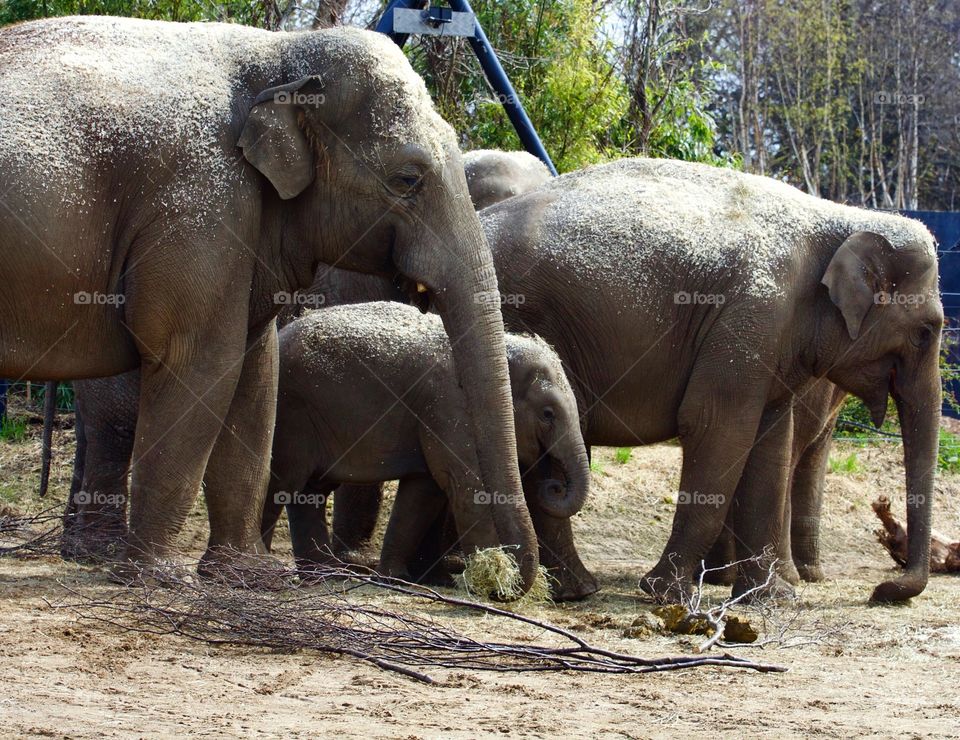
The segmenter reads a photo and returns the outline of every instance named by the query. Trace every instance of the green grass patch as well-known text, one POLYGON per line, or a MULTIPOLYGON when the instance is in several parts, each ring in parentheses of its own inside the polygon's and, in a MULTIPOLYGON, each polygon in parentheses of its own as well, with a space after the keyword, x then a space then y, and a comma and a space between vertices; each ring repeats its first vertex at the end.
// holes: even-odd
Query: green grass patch
POLYGON ((940 472, 955 473, 960 472, 960 436, 945 430, 941 429, 939 437, 938 462, 938 468, 940 472))
POLYGON ((622 465, 627 463, 631 458, 632 452, 632 448, 626 447, 615 448, 614 458, 616 462, 622 465))
POLYGON ((5 416, 0 421, 0 439, 9 442, 22 442, 25 438, 28 425, 25 419, 15 417, 5 416))
POLYGON ((847 456, 838 458, 831 456, 829 460, 829 466, 830 472, 837 474, 851 474, 861 472, 861 467, 859 461, 855 452, 847 456))

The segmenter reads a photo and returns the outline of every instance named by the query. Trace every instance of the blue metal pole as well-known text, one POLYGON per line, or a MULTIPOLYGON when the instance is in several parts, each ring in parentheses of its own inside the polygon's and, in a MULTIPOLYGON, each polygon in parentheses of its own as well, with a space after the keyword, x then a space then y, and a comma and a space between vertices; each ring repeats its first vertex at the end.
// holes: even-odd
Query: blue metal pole
MULTIPOLYGON (((499 98, 525 149, 543 161, 553 175, 557 175, 556 169, 496 55, 478 20, 475 24, 474 35, 468 39, 488 80, 499 98)), ((426 7, 426 0, 393 0, 377 24, 376 30, 389 35, 401 48, 406 42, 409 35, 393 33, 393 10, 397 8, 413 9, 426 7)), ((457 12, 474 13, 468 0, 449 0, 450 7, 457 12)))
MULTIPOLYGON (((477 22, 474 35, 469 41, 489 82, 500 97, 501 102, 521 141, 528 152, 541 159, 554 176, 558 174, 554 165, 524 109, 510 81, 479 22, 477 22)), ((473 12, 468 0, 448 0, 454 11, 473 12)))

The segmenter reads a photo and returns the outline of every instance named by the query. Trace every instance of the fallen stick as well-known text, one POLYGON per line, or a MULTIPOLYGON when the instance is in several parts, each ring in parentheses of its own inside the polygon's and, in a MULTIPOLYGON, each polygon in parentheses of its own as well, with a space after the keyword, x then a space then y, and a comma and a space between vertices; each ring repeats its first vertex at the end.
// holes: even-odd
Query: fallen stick
MULTIPOLYGON (((885 547, 893 560, 903 567, 907 564, 908 540, 906 527, 894 517, 890 509, 890 502, 887 497, 882 496, 871 505, 884 527, 875 531, 879 543, 885 547)), ((934 530, 931 534, 930 561, 930 571, 934 573, 953 573, 960 572, 960 542, 951 542, 947 536, 934 530)))

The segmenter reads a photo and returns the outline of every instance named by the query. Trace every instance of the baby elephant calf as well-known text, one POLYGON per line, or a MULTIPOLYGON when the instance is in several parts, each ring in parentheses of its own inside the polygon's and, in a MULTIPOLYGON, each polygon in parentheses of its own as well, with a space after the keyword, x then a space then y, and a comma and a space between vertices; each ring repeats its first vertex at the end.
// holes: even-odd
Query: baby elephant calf
MULTIPOLYGON (((407 577, 407 566, 434 521, 449 504, 465 553, 496 543, 497 493, 480 490, 474 426, 467 412, 466 397, 456 377, 450 346, 439 318, 403 304, 382 302, 329 308, 309 313, 280 332, 280 377, 271 481, 263 518, 264 543, 268 545, 282 506, 286 505, 295 557, 301 569, 333 559, 325 512, 326 497, 341 483, 372 483, 400 480, 395 508, 384 541, 380 570, 392 576, 407 577)), ((539 507, 555 517, 570 517, 581 509, 588 491, 589 467, 574 395, 555 352, 539 338, 507 334, 506 341, 514 407, 519 462, 524 471, 536 468, 545 483, 535 493, 539 507)))

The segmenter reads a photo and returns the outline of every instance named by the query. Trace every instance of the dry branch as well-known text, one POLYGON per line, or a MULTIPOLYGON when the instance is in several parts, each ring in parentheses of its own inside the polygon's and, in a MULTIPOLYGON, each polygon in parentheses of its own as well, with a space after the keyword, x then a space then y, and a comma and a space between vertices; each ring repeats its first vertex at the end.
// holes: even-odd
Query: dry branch
POLYGON ((551 624, 487 604, 446 596, 430 588, 333 566, 323 570, 310 586, 296 585, 293 571, 286 573, 292 587, 272 592, 236 588, 198 578, 185 570, 168 570, 105 597, 97 597, 66 587, 74 601, 57 607, 70 609, 82 618, 109 624, 128 631, 178 635, 210 644, 228 644, 288 651, 308 651, 353 657, 429 684, 434 680, 424 671, 439 668, 503 672, 568 671, 621 674, 648 673, 706 666, 741 668, 767 672, 786 669, 729 655, 671 657, 646 659, 593 646, 575 634, 551 624), (391 610, 363 598, 384 590, 414 604, 437 603, 523 624, 557 638, 558 645, 477 640, 419 612, 391 610))
MULTIPOLYGON (((875 531, 879 542, 885 547, 890 555, 902 568, 907 564, 908 540, 906 527, 894 517, 890 509, 890 500, 882 495, 877 501, 873 502, 872 507, 884 527, 875 531)), ((930 559, 930 571, 934 573, 951 573, 960 572, 960 542, 951 542, 947 536, 934 530, 931 534, 930 559)))

